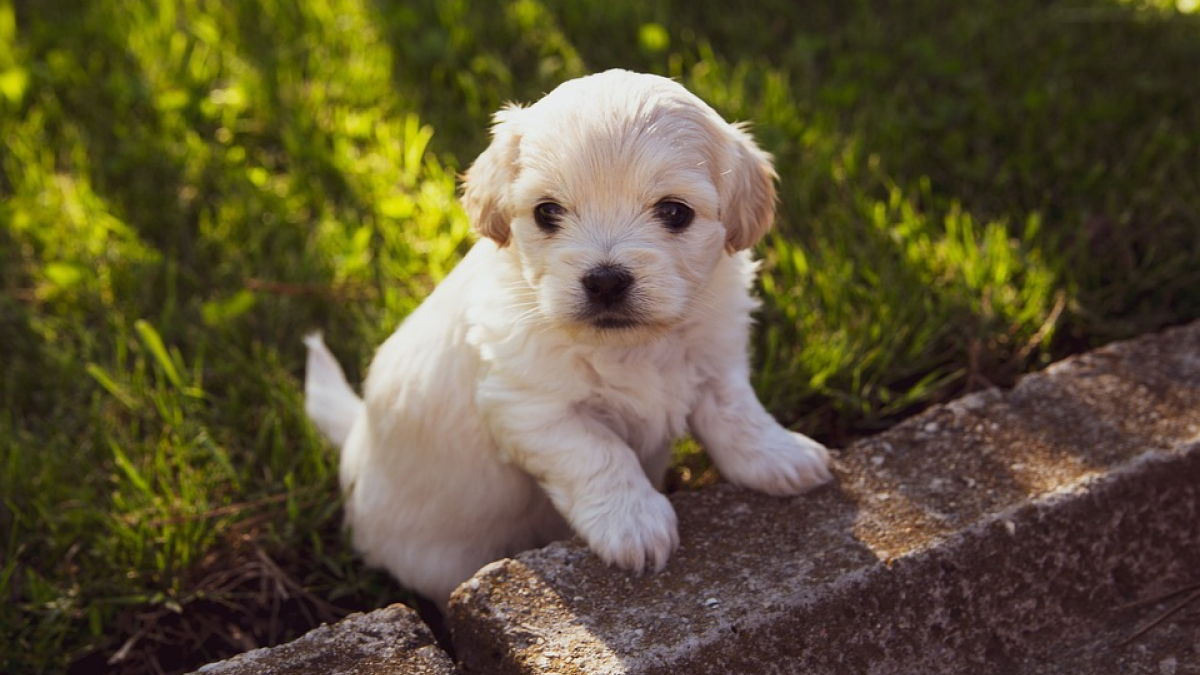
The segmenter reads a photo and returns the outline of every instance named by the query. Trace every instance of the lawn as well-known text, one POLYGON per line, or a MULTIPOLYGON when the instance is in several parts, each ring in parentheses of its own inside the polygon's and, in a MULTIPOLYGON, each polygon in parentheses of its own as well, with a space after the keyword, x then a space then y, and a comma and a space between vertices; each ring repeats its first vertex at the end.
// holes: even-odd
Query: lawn
MULTIPOLYGON (((303 333, 319 327, 357 382, 377 345, 452 267, 470 244, 469 226, 456 200, 456 176, 486 144, 489 114, 507 100, 530 101, 566 78, 617 66, 674 76, 731 119, 751 120, 760 143, 776 156, 782 199, 775 233, 761 246, 763 306, 755 336, 756 388, 773 413, 791 426, 837 446, 967 390, 1011 384, 1018 375, 1085 348, 1200 317, 1200 21, 1195 1, 1044 0, 759 2, 730 13, 725 2, 514 0, 472 3, 465 0, 0 0, 0 655, 0 672, 170 672, 294 636, 319 622, 409 597, 383 575, 363 569, 341 541, 335 454, 305 421, 302 408, 303 333)), ((704 466, 684 449, 679 460, 695 485, 704 466)))

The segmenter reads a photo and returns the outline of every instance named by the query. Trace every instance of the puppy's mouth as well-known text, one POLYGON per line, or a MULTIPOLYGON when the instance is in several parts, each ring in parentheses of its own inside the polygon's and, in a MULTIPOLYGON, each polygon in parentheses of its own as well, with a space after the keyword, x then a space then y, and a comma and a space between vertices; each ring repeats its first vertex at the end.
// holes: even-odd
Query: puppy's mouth
POLYGON ((585 322, 598 329, 616 331, 633 329, 641 327, 645 325, 644 321, 634 317, 622 316, 601 316, 588 318, 585 322))
POLYGON ((584 307, 577 310, 572 318, 576 324, 600 331, 609 332, 628 331, 646 327, 653 322, 646 316, 631 307, 608 308, 592 307, 584 307))

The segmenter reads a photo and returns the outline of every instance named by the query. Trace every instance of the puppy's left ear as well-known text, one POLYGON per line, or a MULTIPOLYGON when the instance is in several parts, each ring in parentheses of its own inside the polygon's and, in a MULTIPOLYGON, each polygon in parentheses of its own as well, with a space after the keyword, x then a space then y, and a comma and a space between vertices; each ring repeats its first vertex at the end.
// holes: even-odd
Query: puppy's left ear
POLYGON ((726 248, 732 252, 753 247, 766 233, 773 223, 776 207, 776 175, 770 154, 760 149, 743 125, 727 125, 728 133, 718 185, 722 221, 727 231, 726 248))
POLYGON ((510 222, 511 218, 507 202, 508 189, 516 175, 519 156, 520 134, 517 121, 522 109, 514 104, 494 114, 491 143, 479 156, 464 175, 462 202, 476 232, 495 241, 500 246, 506 245, 511 236, 510 222))

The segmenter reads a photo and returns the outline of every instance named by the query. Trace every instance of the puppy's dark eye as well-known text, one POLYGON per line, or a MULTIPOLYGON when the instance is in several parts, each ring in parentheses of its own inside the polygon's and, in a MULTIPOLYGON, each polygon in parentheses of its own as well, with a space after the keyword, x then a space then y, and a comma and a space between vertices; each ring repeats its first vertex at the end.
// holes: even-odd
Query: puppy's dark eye
POLYGON ((554 233, 560 229, 561 225, 561 220, 566 211, 564 207, 558 203, 547 201, 538 204, 534 209, 534 219, 539 228, 548 234, 554 233))
POLYGON ((661 222, 667 229, 673 232, 679 232, 687 228, 691 223, 694 217, 694 211, 689 207, 681 202, 670 200, 665 200, 655 205, 654 210, 655 218, 661 222))

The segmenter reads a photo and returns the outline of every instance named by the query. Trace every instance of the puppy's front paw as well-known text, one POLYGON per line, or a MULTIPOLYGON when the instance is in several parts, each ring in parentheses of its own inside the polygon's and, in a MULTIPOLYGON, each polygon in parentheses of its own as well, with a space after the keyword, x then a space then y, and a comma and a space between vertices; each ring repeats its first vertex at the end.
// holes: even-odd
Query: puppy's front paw
POLYGON ((575 522, 580 535, 586 540, 590 548, 607 564, 615 565, 638 574, 647 568, 657 571, 661 570, 678 544, 676 515, 668 499, 647 486, 644 490, 631 491, 627 493, 606 495, 603 500, 581 507, 575 522))
POLYGON ((725 478, 736 484, 779 497, 793 496, 831 480, 832 476, 828 469, 829 455, 824 446, 801 434, 788 431, 776 425, 770 432, 763 435, 758 446, 744 449, 720 467, 725 478))

